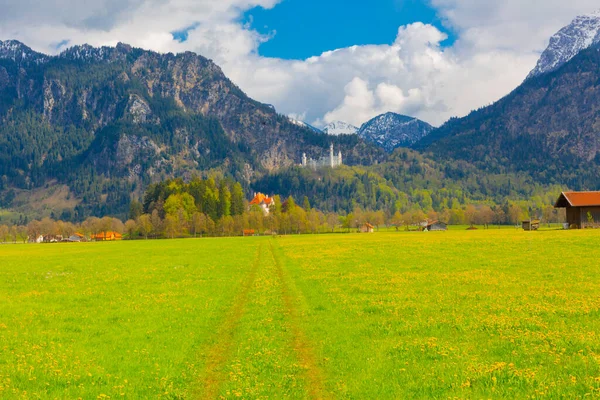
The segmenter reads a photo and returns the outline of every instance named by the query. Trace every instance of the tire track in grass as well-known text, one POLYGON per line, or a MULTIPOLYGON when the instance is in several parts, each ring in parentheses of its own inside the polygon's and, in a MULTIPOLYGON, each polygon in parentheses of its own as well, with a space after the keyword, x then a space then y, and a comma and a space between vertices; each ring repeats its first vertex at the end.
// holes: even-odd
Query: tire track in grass
POLYGON ((300 326, 300 312, 298 309, 298 300, 291 290, 289 281, 283 266, 273 247, 273 242, 270 241, 269 246, 270 252, 275 264, 278 276, 281 283, 282 296, 286 310, 289 319, 293 337, 293 346, 299 360, 305 372, 308 393, 311 399, 327 399, 332 397, 325 390, 325 381, 323 372, 319 366, 311 344, 300 326))
POLYGON ((230 356, 235 343, 234 337, 245 311, 248 301, 249 293, 254 284, 259 267, 261 262, 263 250, 263 244, 261 243, 258 248, 256 257, 249 273, 242 285, 238 295, 233 305, 228 312, 225 320, 218 330, 215 341, 217 342, 210 347, 206 354, 206 364, 204 368, 204 373, 197 386, 192 389, 190 399, 215 399, 217 396, 222 385, 226 378, 226 372, 224 369, 230 356))

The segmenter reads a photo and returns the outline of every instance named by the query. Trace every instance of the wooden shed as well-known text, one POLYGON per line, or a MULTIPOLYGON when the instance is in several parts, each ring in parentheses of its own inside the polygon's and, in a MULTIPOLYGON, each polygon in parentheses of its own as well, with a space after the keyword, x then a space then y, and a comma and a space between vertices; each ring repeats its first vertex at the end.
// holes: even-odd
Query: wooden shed
POLYGON ((568 226, 572 229, 600 228, 600 192, 563 192, 558 199, 554 208, 565 208, 568 226))
POLYGON ((427 231, 447 231, 448 229, 447 224, 443 222, 439 221, 428 221, 426 228, 427 231))
POLYGON ((360 227, 360 232, 365 233, 374 233, 374 226, 368 223, 366 223, 360 227))
POLYGON ((528 220, 526 221, 522 221, 522 226, 523 230, 528 231, 535 231, 539 230, 541 224, 541 220, 528 220))

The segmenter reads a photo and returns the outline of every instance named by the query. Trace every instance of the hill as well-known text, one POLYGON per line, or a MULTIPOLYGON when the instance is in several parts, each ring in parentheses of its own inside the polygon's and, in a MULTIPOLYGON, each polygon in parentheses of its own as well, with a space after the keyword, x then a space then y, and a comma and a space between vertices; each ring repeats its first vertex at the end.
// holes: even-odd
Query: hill
POLYGON ((302 153, 323 154, 332 142, 343 151, 346 163, 367 164, 383 159, 383 152, 355 137, 330 138, 299 125, 280 115, 271 106, 252 100, 230 81, 212 61, 193 53, 161 54, 120 44, 114 47, 75 46, 56 56, 43 55, 16 41, 0 42, 0 207, 10 207, 14 193, 10 190, 39 188, 54 180, 67 186, 80 203, 75 213, 79 219, 86 215, 124 212, 132 196, 137 198, 149 183, 174 176, 183 177, 211 172, 230 176, 247 184, 262 173, 298 163, 302 153))
POLYGON ((526 173, 542 184, 560 184, 577 190, 600 188, 600 177, 596 172, 600 162, 600 50, 597 45, 583 51, 555 71, 530 78, 510 94, 493 105, 480 109, 461 119, 453 119, 416 144, 415 148, 428 153, 440 160, 463 160, 488 173, 526 173))

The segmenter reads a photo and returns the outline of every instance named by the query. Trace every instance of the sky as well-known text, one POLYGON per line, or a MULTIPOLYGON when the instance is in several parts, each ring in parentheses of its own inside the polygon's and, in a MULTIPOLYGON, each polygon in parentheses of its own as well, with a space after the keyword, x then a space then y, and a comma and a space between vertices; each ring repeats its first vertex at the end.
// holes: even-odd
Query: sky
POLYGON ((417 117, 438 126, 453 116, 464 116, 472 110, 496 101, 518 86, 533 68, 552 35, 578 15, 595 11, 600 6, 596 0, 302 0, 0 0, 0 40, 16 39, 41 52, 55 54, 74 44, 111 45, 121 42, 161 52, 193 51, 215 61, 230 79, 254 99, 275 106, 279 112, 320 127, 335 120, 360 125, 376 115, 390 111, 417 117))

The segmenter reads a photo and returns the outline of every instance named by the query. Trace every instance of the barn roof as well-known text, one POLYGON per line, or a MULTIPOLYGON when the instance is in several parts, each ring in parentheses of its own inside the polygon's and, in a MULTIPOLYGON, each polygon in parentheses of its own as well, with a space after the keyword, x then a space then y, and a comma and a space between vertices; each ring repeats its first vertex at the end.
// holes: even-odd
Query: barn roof
POLYGON ((600 206, 600 192, 597 191, 593 192, 563 192, 560 196, 555 205, 555 208, 578 207, 600 206))

